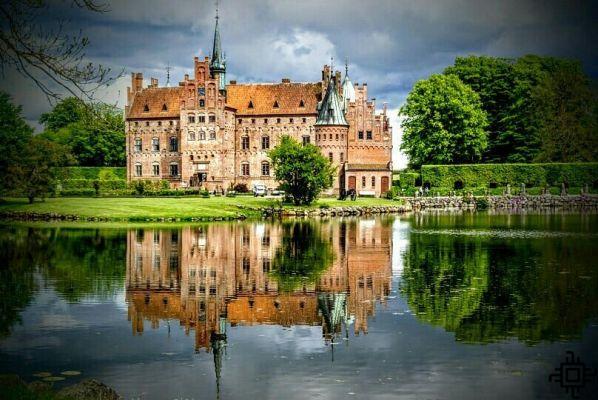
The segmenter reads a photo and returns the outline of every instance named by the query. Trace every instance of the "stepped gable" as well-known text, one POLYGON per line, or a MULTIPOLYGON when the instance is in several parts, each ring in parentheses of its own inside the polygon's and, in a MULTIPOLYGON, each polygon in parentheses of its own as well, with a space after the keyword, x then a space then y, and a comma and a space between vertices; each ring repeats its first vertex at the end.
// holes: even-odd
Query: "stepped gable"
POLYGON ((237 116, 252 115, 315 115, 317 111, 317 105, 320 100, 322 90, 320 82, 314 83, 294 83, 286 82, 283 83, 228 84, 227 88, 227 105, 236 109, 237 116))
POLYGON ((132 104, 126 117, 130 119, 155 118, 180 118, 180 99, 183 94, 183 87, 149 87, 143 89, 135 94, 132 104), (163 105, 166 105, 165 110, 163 105))

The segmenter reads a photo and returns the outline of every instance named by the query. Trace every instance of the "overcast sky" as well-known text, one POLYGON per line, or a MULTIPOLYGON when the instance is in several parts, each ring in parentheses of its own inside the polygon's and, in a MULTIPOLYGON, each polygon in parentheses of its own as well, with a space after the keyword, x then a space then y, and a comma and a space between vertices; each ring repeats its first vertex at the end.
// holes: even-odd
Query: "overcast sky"
MULTIPOLYGON (((480 0, 385 0, 375 1, 353 0, 324 1, 318 0, 220 0, 222 45, 228 59, 227 78, 245 82, 277 82, 284 76, 296 81, 317 81, 320 77, 321 66, 334 57, 335 65, 341 68, 346 56, 349 61, 349 74, 354 82, 368 82, 370 96, 375 98, 380 109, 385 101, 393 114, 393 126, 395 133, 395 164, 403 165, 405 159, 398 154, 400 134, 396 113, 415 81, 441 71, 459 55, 478 54, 512 57, 530 53, 578 58, 592 77, 598 77, 598 53, 597 2, 588 1, 480 0)), ((143 71, 145 78, 156 77, 164 84, 167 64, 171 65, 171 81, 177 83, 186 72, 192 74, 192 57, 210 55, 212 41, 215 5, 213 0, 105 0, 109 5, 109 13, 94 13, 71 8, 59 0, 51 0, 53 10, 44 14, 42 24, 52 27, 57 14, 70 20, 68 27, 75 32, 80 29, 90 40, 86 55, 90 60, 125 72, 127 76, 105 91, 104 98, 122 104, 131 71, 143 71)), ((0 88, 10 93, 18 104, 22 104, 26 118, 33 124, 50 107, 45 97, 30 83, 6 70, 0 88)))

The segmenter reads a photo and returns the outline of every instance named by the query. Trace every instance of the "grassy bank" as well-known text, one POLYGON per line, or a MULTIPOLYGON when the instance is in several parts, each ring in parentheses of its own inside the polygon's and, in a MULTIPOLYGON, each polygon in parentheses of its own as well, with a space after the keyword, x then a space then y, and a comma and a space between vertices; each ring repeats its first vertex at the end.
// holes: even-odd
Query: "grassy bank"
MULTIPOLYGON (((61 215, 75 215, 81 218, 88 218, 93 217, 118 221, 130 221, 161 218, 177 218, 181 219, 202 218, 220 218, 235 217, 242 215, 249 217, 256 217, 260 214, 251 208, 274 206, 278 203, 273 199, 248 197, 237 197, 233 198, 223 197, 200 198, 196 197, 179 197, 145 198, 51 198, 29 204, 26 199, 7 199, 0 202, 0 213, 7 212, 53 213, 61 215)), ((301 208, 317 208, 323 206, 371 206, 396 205, 397 203, 387 199, 367 198, 361 198, 354 201, 342 201, 330 198, 319 200, 310 206, 301 208)), ((289 208, 298 208, 290 205, 284 205, 289 208)))

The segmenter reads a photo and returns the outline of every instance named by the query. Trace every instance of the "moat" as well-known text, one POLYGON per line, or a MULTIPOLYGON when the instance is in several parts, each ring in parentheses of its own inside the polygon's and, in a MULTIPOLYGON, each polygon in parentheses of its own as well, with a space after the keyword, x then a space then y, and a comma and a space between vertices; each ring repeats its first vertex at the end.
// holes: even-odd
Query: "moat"
MULTIPOLYGON (((0 230, 1 277, 0 374, 15 373, 28 382, 43 379, 40 373, 50 373, 57 388, 89 377, 106 383, 126 399, 175 399, 314 398, 339 399, 439 398, 448 399, 507 398, 571 398, 571 393, 549 378, 571 350, 587 367, 598 368, 598 214, 426 213, 410 215, 306 220, 211 223, 170 227, 164 224, 129 228, 77 228, 72 225, 49 228, 1 225, 0 230)), ((596 376, 576 393, 586 399, 598 391, 596 376)))

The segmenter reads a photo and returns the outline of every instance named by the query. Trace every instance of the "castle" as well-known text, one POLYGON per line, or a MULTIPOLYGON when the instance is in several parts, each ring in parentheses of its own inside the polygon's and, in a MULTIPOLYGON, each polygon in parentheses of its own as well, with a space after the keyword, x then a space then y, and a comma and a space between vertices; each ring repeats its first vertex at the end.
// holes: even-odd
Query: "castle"
POLYGON ((285 134, 304 144, 315 144, 337 169, 333 186, 326 194, 337 194, 349 189, 355 189, 358 194, 381 196, 390 189, 392 169, 391 155, 392 143, 392 132, 386 112, 386 104, 381 114, 376 113, 374 99, 368 100, 367 84, 353 84, 349 78, 347 68, 341 82, 341 73, 325 64, 320 82, 296 83, 285 77, 280 83, 252 83, 242 84, 232 80, 226 84, 226 62, 222 49, 217 14, 211 58, 195 58, 193 78, 188 75, 176 86, 159 87, 157 79, 152 78, 149 86, 143 88, 143 74, 133 72, 131 87, 127 88, 126 123, 127 180, 168 180, 171 187, 201 187, 211 190, 226 190, 240 183, 246 184, 248 188, 260 183, 271 189, 278 187, 267 152, 274 148, 285 134))

